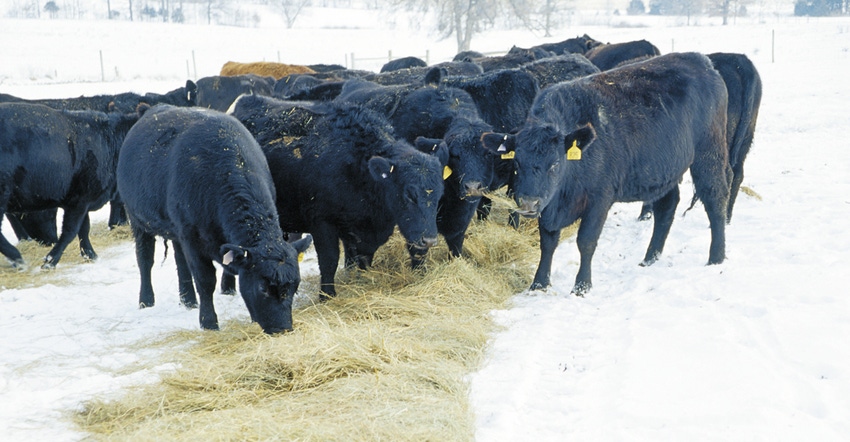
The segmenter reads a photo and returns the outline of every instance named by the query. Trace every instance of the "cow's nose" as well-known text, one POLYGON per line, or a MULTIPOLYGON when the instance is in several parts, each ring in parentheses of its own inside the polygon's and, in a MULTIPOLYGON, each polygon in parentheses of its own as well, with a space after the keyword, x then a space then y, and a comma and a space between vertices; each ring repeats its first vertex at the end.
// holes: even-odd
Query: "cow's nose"
POLYGON ((431 237, 429 238, 425 237, 427 238, 422 238, 421 242, 421 246, 424 248, 430 248, 436 245, 437 243, 437 237, 431 237))
POLYGON ((530 217, 535 217, 539 215, 541 198, 521 196, 517 198, 519 208, 516 212, 523 216, 530 217))
POLYGON ((464 182, 465 192, 465 196, 469 197, 482 196, 483 192, 482 183, 478 181, 470 181, 465 183, 464 182))

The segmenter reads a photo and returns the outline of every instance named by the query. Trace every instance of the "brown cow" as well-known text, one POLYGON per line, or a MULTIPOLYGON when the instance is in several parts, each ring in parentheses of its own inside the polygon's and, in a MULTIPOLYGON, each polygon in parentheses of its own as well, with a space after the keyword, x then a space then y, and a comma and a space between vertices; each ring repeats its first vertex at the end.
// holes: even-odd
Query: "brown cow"
POLYGON ((269 62, 258 62, 244 63, 229 61, 223 65, 220 74, 222 76, 232 76, 248 74, 254 74, 262 76, 270 76, 278 80, 290 74, 312 74, 317 73, 312 69, 306 66, 269 62))

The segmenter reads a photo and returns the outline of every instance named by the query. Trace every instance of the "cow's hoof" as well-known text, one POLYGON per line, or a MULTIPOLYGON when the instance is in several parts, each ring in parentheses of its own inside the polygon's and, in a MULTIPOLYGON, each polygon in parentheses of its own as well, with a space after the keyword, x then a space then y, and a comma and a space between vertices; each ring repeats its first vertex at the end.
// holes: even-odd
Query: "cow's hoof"
POLYGON ((47 260, 49 259, 45 258, 45 262, 42 264, 41 268, 45 270, 51 270, 55 269, 56 265, 52 260, 47 260))
POLYGON ((22 259, 16 259, 11 261, 11 266, 18 271, 21 272, 28 270, 28 266, 26 262, 22 259))
POLYGON ((151 302, 140 302, 139 305, 139 309, 143 309, 153 307, 155 303, 151 302))
POLYGON ((532 291, 546 291, 549 285, 549 284, 540 283, 535 281, 531 285, 529 290, 532 291))
POLYGON ((181 297, 181 305, 190 310, 198 308, 198 304, 196 300, 192 299, 182 299, 181 297))
POLYGON ((585 282, 580 282, 575 284, 574 288, 572 289, 571 294, 572 294, 578 297, 584 297, 585 294, 590 291, 591 287, 592 287, 591 283, 585 282))

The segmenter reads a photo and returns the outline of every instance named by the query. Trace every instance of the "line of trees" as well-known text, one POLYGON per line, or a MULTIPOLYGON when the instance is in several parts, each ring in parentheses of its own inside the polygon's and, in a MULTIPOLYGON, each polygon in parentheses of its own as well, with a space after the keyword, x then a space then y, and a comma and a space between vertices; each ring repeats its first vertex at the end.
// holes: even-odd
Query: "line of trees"
MULTIPOLYGON (((360 0, 360 6, 378 10, 404 10, 435 18, 435 29, 442 38, 455 38, 458 51, 470 50, 474 36, 500 23, 524 27, 550 37, 555 29, 563 28, 564 22, 577 7, 578 0, 360 0)), ((352 0, 255 0, 244 2, 237 0, 102 0, 108 19, 140 20, 185 23, 187 7, 194 13, 194 22, 203 21, 209 24, 227 24, 247 26, 255 26, 261 21, 256 12, 239 10, 240 5, 261 3, 280 13, 288 29, 292 27, 305 8, 312 5, 332 7, 351 7, 352 0)), ((626 12, 633 15, 645 14, 686 16, 690 25, 691 17, 709 15, 722 17, 724 26, 733 17, 747 15, 747 6, 755 0, 630 0, 626 12)), ((42 11, 49 17, 82 18, 86 11, 80 0, 13 0, 11 16, 33 17, 40 18, 42 11)), ((850 0, 795 0, 795 15, 821 16, 850 14, 850 0)))

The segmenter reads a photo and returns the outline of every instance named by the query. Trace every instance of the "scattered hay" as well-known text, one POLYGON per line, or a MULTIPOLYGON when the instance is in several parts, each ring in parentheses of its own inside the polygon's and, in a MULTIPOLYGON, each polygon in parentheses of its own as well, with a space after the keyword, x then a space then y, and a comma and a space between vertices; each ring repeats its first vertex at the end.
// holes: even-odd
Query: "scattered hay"
MULTIPOLYGON (((35 241, 19 241, 16 246, 22 255, 28 267, 22 271, 14 267, 0 254, 0 290, 36 287, 48 284, 61 285, 67 285, 67 272, 59 272, 51 270, 42 270, 40 266, 52 247, 42 245, 35 241)), ((112 246, 133 241, 132 233, 129 226, 120 226, 110 230, 104 222, 92 224, 90 232, 90 240, 94 249, 98 253, 112 246)), ((74 239, 66 249, 60 261, 57 265, 57 269, 83 264, 89 264, 92 262, 84 259, 79 252, 79 239, 74 239)))
MULTIPOLYGON (((180 350, 166 351, 164 358, 182 368, 163 376, 160 383, 131 389, 116 399, 91 400, 72 419, 95 440, 163 440, 178 441, 203 439, 232 440, 474 440, 474 418, 468 404, 465 377, 479 366, 487 340, 494 327, 489 315, 492 310, 504 308, 512 295, 528 287, 539 252, 536 228, 523 225, 517 230, 506 227, 507 211, 494 211, 490 221, 472 223, 465 243, 466 257, 450 260, 444 244, 429 252, 425 270, 410 270, 407 252, 399 234, 379 250, 371 270, 342 270, 337 277, 338 297, 294 311, 294 332, 269 337, 255 324, 232 321, 223 324, 219 332, 183 331, 168 335, 155 345, 180 350)), ((301 291, 319 291, 318 275, 304 277, 301 291)))
POLYGON ((755 191, 751 188, 747 186, 742 186, 738 189, 743 193, 758 200, 758 201, 762 201, 763 200, 762 196, 755 191))

